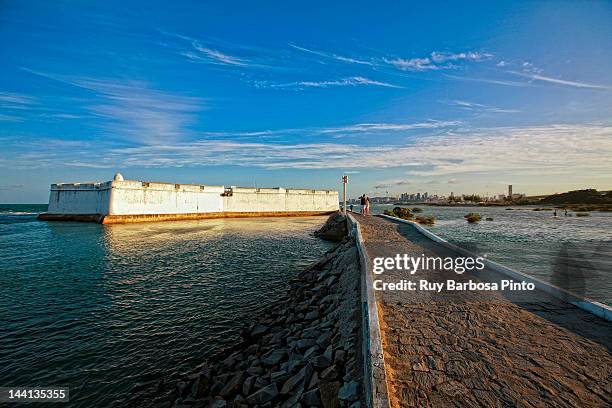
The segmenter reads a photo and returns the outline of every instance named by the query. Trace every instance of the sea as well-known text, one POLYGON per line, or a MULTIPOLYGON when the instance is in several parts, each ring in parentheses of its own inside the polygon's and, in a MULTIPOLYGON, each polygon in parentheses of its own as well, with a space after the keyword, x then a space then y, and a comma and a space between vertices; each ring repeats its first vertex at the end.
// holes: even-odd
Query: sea
MULTIPOLYGON (((36 220, 37 214, 46 210, 46 205, 0 205, 0 386, 70 386, 70 407, 122 407, 136 388, 160 379, 175 380, 238 339, 240 328, 251 321, 261 308, 277 299, 286 290, 288 281, 332 246, 312 235, 324 222, 326 217, 228 219, 114 225, 101 225, 93 223, 45 222, 36 220)), ((445 239, 520 271, 557 284, 555 271, 565 268, 587 297, 612 305, 612 213, 593 212, 587 217, 566 216, 528 207, 443 207, 421 206, 423 215, 433 215, 437 220, 430 229, 445 239), (483 221, 468 225, 463 216, 470 212, 480 212, 483 221)), ((374 205, 373 212, 380 213, 393 206, 374 205)))
POLYGON ((135 389, 153 381, 174 381, 226 347, 236 343, 242 326, 251 322, 263 306, 268 305, 284 293, 291 278, 326 252, 333 245, 312 236, 327 217, 230 219, 114 225, 67 222, 45 222, 36 220, 37 214, 46 210, 46 205, 0 205, 0 386, 66 386, 70 388, 70 407, 123 407, 135 389))
MULTIPOLYGON (((423 210, 415 215, 432 215, 435 219, 434 225, 425 227, 435 234, 478 255, 485 256, 489 259, 587 298, 612 306, 612 212, 591 212, 586 216, 576 216, 575 211, 568 211, 567 217, 563 210, 558 210, 555 217, 553 207, 541 211, 542 207, 530 206, 502 207, 456 206, 451 207, 418 205, 403 207, 423 210), (481 214, 481 222, 468 224, 464 216, 472 212, 481 214)), ((372 214, 379 214, 394 207, 394 205, 373 205, 372 214)))

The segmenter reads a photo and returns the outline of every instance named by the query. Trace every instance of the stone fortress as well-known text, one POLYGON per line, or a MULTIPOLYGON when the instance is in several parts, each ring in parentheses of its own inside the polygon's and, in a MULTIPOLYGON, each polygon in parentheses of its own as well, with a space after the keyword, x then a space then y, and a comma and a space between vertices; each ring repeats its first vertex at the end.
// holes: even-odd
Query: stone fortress
POLYGON ((51 185, 48 211, 39 215, 39 219, 50 221, 85 221, 98 222, 103 224, 216 218, 279 216, 305 216, 329 214, 339 209, 338 191, 300 189, 227 187, 190 184, 179 184, 125 180, 121 174, 117 173, 112 181, 96 183, 60 183, 51 185))

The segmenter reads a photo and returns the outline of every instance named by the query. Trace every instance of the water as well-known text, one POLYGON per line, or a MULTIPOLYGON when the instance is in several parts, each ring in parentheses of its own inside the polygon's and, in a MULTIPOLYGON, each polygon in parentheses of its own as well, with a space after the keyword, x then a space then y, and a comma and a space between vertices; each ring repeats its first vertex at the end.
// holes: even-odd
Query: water
MULTIPOLYGON (((533 211, 534 207, 450 207, 418 206, 423 209, 423 215, 433 215, 436 221, 434 226, 428 227, 433 233, 465 248, 480 254, 486 254, 488 258, 530 275, 570 290, 583 296, 612 305, 612 212, 591 212, 589 217, 576 217, 572 211, 568 212, 573 216, 565 217, 560 210, 557 217, 553 217, 553 211, 533 211), (482 221, 476 224, 468 224, 462 216, 470 212, 481 213, 482 221), (493 218, 493 221, 485 221, 487 217, 493 218)), ((394 206, 376 205, 372 207, 372 213, 380 213, 394 206)))
POLYGON ((117 225, 106 226, 90 223, 41 222, 35 219, 37 213, 45 210, 47 206, 0 205, 0 386, 70 386, 71 407, 123 407, 133 385, 163 378, 171 380, 192 369, 225 346, 233 344, 243 323, 249 322, 262 306, 271 302, 285 291, 288 280, 328 249, 331 245, 313 237, 311 233, 323 224, 325 217, 291 218, 233 219, 117 225))

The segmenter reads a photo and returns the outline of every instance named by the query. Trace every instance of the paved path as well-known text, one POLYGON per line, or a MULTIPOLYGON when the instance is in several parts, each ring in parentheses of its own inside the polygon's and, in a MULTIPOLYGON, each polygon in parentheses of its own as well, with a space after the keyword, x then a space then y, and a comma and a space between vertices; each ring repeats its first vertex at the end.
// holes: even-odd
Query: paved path
MULTIPOLYGON (((378 291, 377 295, 391 404, 396 407, 425 406, 495 407, 500 406, 533 407, 549 406, 560 407, 597 407, 612 406, 612 324, 538 291, 529 293, 469 292, 378 291)), ((426 238, 410 225, 397 223, 382 218, 357 216, 369 257, 390 257, 405 253, 411 256, 458 256, 442 246, 426 238)), ((499 281, 507 278, 489 271, 473 275, 432 270, 418 271, 418 278, 433 281, 499 281)), ((408 278, 405 272, 392 271, 373 277, 390 283, 408 278)))

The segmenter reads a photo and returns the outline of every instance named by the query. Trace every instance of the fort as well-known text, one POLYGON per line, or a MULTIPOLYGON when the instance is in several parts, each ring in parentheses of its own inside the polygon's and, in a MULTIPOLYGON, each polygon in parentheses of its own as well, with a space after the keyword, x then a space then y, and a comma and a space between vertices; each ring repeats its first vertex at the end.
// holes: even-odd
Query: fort
POLYGON ((214 218, 260 217, 267 216, 304 216, 329 214, 339 209, 338 191, 329 190, 291 189, 279 188, 254 188, 165 183, 125 180, 121 174, 117 173, 112 181, 96 183, 60 183, 51 185, 48 211, 39 215, 38 219, 50 221, 87 221, 105 224, 214 218))

